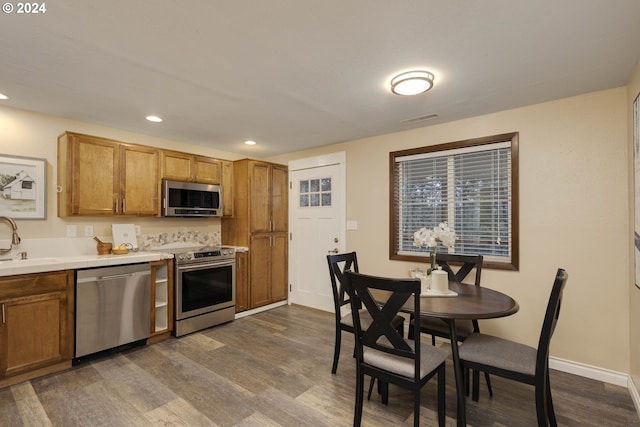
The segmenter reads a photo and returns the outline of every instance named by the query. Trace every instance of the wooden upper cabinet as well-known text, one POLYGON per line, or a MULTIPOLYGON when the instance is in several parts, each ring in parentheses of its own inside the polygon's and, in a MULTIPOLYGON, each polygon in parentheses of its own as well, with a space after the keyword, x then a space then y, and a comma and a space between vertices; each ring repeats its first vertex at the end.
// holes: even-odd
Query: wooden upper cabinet
POLYGON ((147 147, 131 145, 121 145, 121 175, 122 179, 121 186, 121 200, 120 213, 125 215, 150 216, 154 216, 158 214, 159 206, 159 185, 160 181, 158 168, 159 160, 159 151, 147 147))
POLYGON ((250 182, 251 188, 249 193, 251 210, 250 215, 251 220, 250 229, 253 232, 262 232, 287 231, 288 227, 288 171, 287 167, 274 164, 255 161, 250 161, 250 171, 251 177, 250 182))
POLYGON ((249 193, 251 210, 250 213, 250 228, 251 232, 271 232, 270 195, 270 179, 271 165, 265 163, 251 162, 250 171, 251 176, 250 181, 251 188, 249 193))
POLYGON ((222 175, 223 161, 218 159, 194 155, 186 153, 162 150, 162 178, 167 179, 181 181, 189 181, 210 184, 220 184, 222 175))
POLYGON ((229 217, 233 216, 234 212, 233 181, 233 162, 225 160, 222 163, 222 167, 221 184, 223 192, 223 217, 229 217))
POLYGON ((273 165, 271 175, 271 207, 272 231, 288 231, 288 168, 284 166, 273 165))
POLYGON ((158 171, 159 151, 149 147, 127 144, 103 138, 66 132, 58 138, 58 185, 61 189, 58 193, 58 216, 106 216, 121 215, 154 216, 159 214, 159 175, 158 171))

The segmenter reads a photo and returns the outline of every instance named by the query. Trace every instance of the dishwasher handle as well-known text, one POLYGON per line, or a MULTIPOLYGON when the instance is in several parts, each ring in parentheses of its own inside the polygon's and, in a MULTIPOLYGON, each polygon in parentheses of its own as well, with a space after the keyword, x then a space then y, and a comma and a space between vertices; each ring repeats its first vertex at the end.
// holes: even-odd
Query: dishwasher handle
POLYGON ((150 271, 139 271, 141 272, 128 273, 108 275, 100 276, 88 277, 77 279, 77 283, 84 283, 100 281, 105 280, 109 280, 136 276, 145 275, 150 275, 150 271))

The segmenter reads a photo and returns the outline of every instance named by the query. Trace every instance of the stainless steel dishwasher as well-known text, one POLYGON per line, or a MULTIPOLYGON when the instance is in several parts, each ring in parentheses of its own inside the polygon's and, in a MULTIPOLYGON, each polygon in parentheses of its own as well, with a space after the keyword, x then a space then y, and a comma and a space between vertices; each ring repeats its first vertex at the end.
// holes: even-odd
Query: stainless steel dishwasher
POLYGON ((76 281, 75 358, 88 355, 148 338, 150 334, 150 263, 94 268, 77 271, 76 281))

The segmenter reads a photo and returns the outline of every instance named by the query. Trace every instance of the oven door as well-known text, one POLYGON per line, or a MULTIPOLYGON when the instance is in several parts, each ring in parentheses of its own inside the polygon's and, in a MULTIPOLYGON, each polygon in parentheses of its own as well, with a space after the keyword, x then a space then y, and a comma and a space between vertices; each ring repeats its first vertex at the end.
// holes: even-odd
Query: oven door
POLYGON ((180 320, 225 308, 235 306, 235 259, 230 259, 219 261, 207 262, 200 264, 176 265, 176 319, 180 320))

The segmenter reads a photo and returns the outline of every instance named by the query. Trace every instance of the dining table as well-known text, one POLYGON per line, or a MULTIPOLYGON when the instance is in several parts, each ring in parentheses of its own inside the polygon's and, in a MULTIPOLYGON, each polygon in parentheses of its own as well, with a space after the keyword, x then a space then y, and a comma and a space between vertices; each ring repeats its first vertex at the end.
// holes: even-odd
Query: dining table
MULTIPOLYGON (((420 297, 420 316, 428 316, 442 319, 449 326, 451 341, 452 358, 457 396, 457 426, 466 426, 466 417, 465 402, 466 394, 463 373, 459 361, 459 351, 455 323, 458 319, 488 319, 504 317, 514 314, 519 310, 519 305, 515 300, 503 293, 490 288, 450 281, 449 290, 458 294, 454 296, 450 293, 445 296, 428 295, 420 297)), ((402 311, 415 315, 413 300, 409 298, 402 311)))

